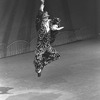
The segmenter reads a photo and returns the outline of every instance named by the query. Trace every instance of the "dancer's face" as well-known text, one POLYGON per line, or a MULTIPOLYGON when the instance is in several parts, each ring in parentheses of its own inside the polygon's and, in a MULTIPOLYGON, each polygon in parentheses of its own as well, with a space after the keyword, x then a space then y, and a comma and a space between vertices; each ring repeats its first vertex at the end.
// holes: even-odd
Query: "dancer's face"
POLYGON ((47 10, 43 15, 43 19, 44 21, 48 21, 49 17, 47 10))
POLYGON ((47 21, 48 21, 49 17, 46 17, 42 20, 47 21))

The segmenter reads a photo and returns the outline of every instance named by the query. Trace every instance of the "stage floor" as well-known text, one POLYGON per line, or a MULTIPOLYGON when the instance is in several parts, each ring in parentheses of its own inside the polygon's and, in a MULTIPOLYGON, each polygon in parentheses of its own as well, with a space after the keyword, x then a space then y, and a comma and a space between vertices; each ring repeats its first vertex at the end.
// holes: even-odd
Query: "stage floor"
POLYGON ((56 47, 55 47, 60 54, 61 56, 62 57, 58 60, 53 62, 45 67, 40 78, 38 78, 36 72, 35 74, 35 69, 33 64, 34 52, 29 53, 21 55, 0 59, 0 90, 1 92, 0 96, 0 100, 100 100, 100 39, 90 39, 92 40, 87 40, 73 43, 56 47), (6 91, 6 87, 10 87, 14 89, 9 90, 8 93, 2 93, 2 92, 6 91))

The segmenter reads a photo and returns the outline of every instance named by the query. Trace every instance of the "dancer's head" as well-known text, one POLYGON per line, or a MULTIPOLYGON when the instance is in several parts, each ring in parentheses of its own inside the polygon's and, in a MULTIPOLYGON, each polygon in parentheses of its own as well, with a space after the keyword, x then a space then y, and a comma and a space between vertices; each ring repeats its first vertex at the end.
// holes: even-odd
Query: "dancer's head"
POLYGON ((44 19, 42 20, 48 20, 49 16, 50 16, 46 10, 43 14, 42 18, 44 19))

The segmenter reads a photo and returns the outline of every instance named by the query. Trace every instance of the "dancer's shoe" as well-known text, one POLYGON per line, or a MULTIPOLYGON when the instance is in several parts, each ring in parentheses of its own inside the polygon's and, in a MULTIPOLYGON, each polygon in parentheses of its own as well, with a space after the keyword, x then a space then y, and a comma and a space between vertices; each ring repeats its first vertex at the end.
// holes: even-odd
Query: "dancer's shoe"
POLYGON ((38 77, 41 77, 42 68, 41 70, 40 68, 37 72, 38 77))

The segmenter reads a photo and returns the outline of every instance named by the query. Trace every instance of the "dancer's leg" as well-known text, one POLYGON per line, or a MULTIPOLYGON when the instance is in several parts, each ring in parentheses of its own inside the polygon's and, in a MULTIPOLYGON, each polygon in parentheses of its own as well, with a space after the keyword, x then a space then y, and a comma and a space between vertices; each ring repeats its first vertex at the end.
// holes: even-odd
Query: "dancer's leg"
POLYGON ((42 68, 43 70, 44 66, 43 62, 44 64, 43 59, 42 55, 43 55, 45 51, 44 52, 43 48, 38 48, 37 50, 36 48, 34 60, 35 69, 36 73, 40 74, 39 73, 41 74, 42 68))
POLYGON ((52 63, 51 62, 60 58, 60 56, 56 50, 52 47, 50 46, 43 55, 44 61, 44 62, 47 66, 48 63, 52 63))

